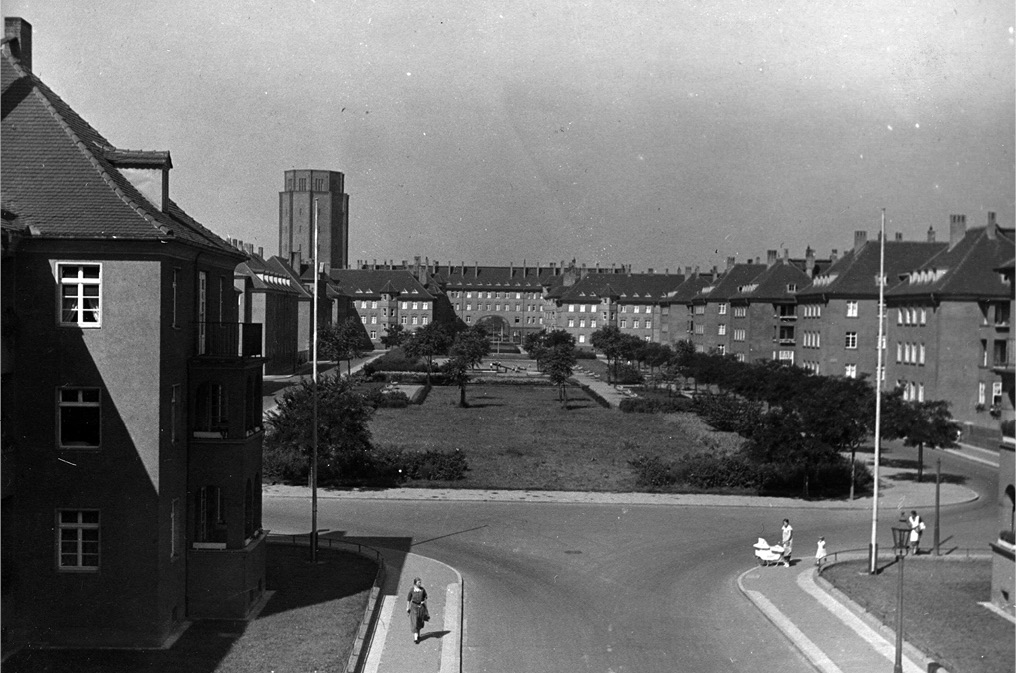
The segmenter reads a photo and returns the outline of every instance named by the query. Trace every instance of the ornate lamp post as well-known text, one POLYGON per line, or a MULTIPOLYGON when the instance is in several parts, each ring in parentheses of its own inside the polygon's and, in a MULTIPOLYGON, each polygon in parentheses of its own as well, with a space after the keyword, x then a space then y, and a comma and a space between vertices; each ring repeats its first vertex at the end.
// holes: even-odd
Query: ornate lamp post
POLYGON ((896 631, 895 656, 893 673, 902 673, 903 609, 904 567, 904 561, 909 549, 909 537, 911 529, 906 519, 901 518, 899 525, 892 527, 893 537, 893 549, 899 566, 897 606, 896 615, 896 631))

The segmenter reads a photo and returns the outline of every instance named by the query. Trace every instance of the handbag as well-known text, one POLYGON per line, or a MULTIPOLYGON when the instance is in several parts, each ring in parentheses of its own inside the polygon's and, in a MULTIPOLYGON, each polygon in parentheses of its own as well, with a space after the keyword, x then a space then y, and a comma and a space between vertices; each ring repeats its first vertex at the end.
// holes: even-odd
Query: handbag
POLYGON ((429 621, 430 619, 429 611, 426 604, 422 603, 420 606, 420 614, 424 622, 429 621))

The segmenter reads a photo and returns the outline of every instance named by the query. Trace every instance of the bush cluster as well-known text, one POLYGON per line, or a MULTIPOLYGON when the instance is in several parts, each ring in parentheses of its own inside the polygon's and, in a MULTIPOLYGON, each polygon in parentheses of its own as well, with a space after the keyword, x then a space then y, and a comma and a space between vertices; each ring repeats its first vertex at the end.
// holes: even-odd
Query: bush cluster
POLYGON ((367 394, 366 397, 369 403, 378 408, 405 408, 409 406, 410 402, 409 398, 403 391, 385 392, 380 389, 374 389, 367 394))
POLYGON ((681 397, 665 398, 650 398, 641 397, 637 398, 626 398, 620 402, 619 409, 625 413, 672 413, 693 411, 694 403, 690 399, 681 397))
POLYGON ((598 358, 595 351, 591 349, 583 348, 577 348, 574 352, 576 359, 581 360, 594 360, 598 358))
POLYGON ((706 393, 697 395, 694 399, 694 411, 716 430, 724 432, 737 432, 743 436, 750 437, 759 420, 761 413, 761 403, 752 401, 727 393, 717 394, 706 393))
POLYGON ((401 348, 394 348, 381 357, 364 365, 363 370, 368 376, 378 372, 421 372, 425 373, 427 369, 427 365, 425 361, 421 359, 407 357, 401 348))
MULTIPOLYGON (((726 454, 696 453, 683 456, 675 461, 667 461, 657 456, 638 455, 628 462, 635 474, 637 485, 654 490, 667 490, 677 487, 701 490, 750 492, 759 495, 799 496, 805 489, 806 481, 809 497, 837 496, 848 492, 850 481, 850 461, 843 460, 810 468, 804 465, 787 463, 756 463, 738 453, 726 454)), ((855 489, 862 490, 869 488, 873 479, 865 466, 855 463, 855 489)))
MULTIPOLYGON (((343 452, 332 459, 322 458, 319 462, 319 486, 353 486, 392 487, 413 480, 438 481, 454 481, 464 479, 469 463, 461 450, 413 452, 393 447, 374 447, 343 452)), ((308 456, 290 446, 266 445, 263 458, 263 473, 266 481, 299 484, 307 484, 310 472, 310 461, 308 456)))
POLYGON ((644 383, 644 377, 637 366, 620 363, 615 363, 610 368, 610 379, 614 384, 627 385, 639 385, 644 383))

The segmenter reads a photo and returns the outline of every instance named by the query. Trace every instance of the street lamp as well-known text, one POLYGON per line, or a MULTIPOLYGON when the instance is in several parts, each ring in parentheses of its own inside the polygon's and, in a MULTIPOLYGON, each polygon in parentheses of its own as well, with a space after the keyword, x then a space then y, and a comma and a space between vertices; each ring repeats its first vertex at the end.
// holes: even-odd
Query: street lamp
POLYGON ((899 567, 896 625, 895 659, 893 673, 902 673, 903 610, 904 568, 904 561, 909 549, 909 538, 911 529, 906 519, 901 517, 898 527, 892 527, 893 537, 893 548, 899 567))

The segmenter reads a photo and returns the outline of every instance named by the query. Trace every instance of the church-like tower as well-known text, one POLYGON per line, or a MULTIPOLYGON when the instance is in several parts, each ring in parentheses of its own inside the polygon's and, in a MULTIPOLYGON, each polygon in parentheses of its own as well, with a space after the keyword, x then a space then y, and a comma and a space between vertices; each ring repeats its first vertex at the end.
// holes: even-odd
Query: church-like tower
POLYGON ((298 252, 303 260, 313 260, 313 216, 314 200, 318 199, 319 213, 319 252, 320 260, 325 269, 345 269, 348 265, 348 195, 344 191, 344 174, 340 172, 319 170, 292 170, 284 172, 284 191, 279 193, 279 256, 290 261, 293 253, 298 252))

